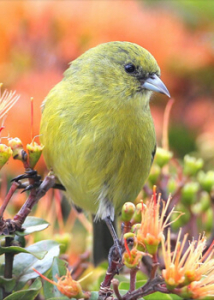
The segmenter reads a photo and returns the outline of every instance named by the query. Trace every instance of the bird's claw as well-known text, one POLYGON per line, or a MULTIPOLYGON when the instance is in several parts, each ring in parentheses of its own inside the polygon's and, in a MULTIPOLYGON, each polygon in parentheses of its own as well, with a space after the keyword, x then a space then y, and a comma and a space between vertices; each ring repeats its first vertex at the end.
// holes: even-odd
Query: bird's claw
POLYGON ((20 180, 27 179, 35 179, 33 180, 37 181, 41 180, 41 176, 37 174, 37 171, 33 170, 28 170, 30 171, 26 171, 25 174, 20 175, 12 179, 11 181, 14 182, 14 181, 17 182, 20 180))
POLYGON ((21 191, 21 193, 28 191, 34 188, 36 188, 40 186, 42 181, 38 182, 33 183, 35 184, 29 184, 31 185, 24 186, 24 190, 21 191))
POLYGON ((120 264, 122 261, 124 250, 125 250, 123 245, 121 244, 119 240, 118 239, 110 249, 108 257, 109 264, 113 261, 118 262, 120 264))
POLYGON ((37 174, 37 171, 33 170, 27 170, 25 173, 25 174, 20 175, 12 179, 11 182, 15 182, 19 185, 18 187, 19 189, 23 189, 22 193, 30 190, 34 188, 38 188, 41 184, 42 183, 41 176, 37 174), (28 185, 21 183, 20 180, 24 180, 25 179, 33 179, 34 182, 28 185))

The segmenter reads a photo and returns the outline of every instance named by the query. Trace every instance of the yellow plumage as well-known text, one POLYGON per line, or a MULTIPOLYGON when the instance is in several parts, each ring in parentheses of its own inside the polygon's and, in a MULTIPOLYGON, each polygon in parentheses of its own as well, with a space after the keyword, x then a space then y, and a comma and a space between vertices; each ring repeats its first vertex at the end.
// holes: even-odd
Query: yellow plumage
MULTIPOLYGON (((123 204, 127 201, 133 201, 142 187, 149 173, 155 151, 156 140, 153 122, 150 112, 149 103, 151 92, 145 82, 152 76, 162 84, 159 91, 167 94, 167 90, 159 78, 160 72, 159 68, 153 56, 146 50, 135 44, 124 42, 111 42, 92 48, 74 61, 64 75, 64 79, 50 91, 43 104, 41 126, 41 141, 44 146, 44 156, 48 166, 54 173, 65 187, 68 197, 78 206, 87 211, 97 214, 97 218, 104 218, 110 215, 113 220, 114 212, 119 212, 123 204), (135 71, 131 72, 130 64, 135 67, 135 71)), ((156 85, 150 89, 158 91, 156 85)))

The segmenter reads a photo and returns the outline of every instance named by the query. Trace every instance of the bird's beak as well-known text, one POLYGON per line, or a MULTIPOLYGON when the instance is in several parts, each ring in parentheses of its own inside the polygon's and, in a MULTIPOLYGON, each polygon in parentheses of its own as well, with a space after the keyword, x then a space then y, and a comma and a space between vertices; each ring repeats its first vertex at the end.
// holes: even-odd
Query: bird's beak
POLYGON ((152 74, 149 78, 146 79, 142 85, 142 88, 152 91, 158 92, 166 95, 170 98, 171 97, 168 90, 164 84, 161 80, 156 74, 152 74))

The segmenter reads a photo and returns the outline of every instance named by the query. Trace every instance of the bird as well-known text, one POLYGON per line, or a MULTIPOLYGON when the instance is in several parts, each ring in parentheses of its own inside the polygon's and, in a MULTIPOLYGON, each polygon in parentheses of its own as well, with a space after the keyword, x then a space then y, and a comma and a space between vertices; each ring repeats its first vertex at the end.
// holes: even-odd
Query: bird
POLYGON ((118 238, 112 224, 115 216, 119 214, 124 203, 129 201, 133 202, 142 188, 149 174, 156 150, 156 138, 154 125, 149 106, 152 93, 157 92, 170 96, 169 92, 160 77, 160 69, 154 57, 144 48, 134 43, 122 41, 114 41, 101 44, 90 49, 74 60, 65 72, 62 80, 52 88, 42 103, 42 113, 40 129, 40 140, 44 146, 43 155, 47 165, 64 187, 67 198, 78 207, 95 215, 95 221, 104 220, 108 227, 115 243, 118 238))

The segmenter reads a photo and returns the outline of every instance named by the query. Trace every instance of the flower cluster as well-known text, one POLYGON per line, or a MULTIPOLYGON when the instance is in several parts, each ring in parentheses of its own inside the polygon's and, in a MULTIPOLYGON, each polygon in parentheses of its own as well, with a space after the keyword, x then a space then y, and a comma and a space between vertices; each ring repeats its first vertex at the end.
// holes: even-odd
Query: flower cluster
MULTIPOLYGON (((174 208, 170 209, 169 208, 171 197, 168 198, 166 202, 161 199, 160 193, 157 200, 156 195, 156 187, 154 186, 152 198, 145 203, 140 203, 134 208, 132 203, 126 203, 122 210, 122 217, 125 222, 129 221, 132 226, 131 230, 133 233, 126 233, 124 236, 124 240, 126 252, 125 252, 123 257, 125 265, 135 267, 140 261, 139 257, 142 257, 144 254, 152 256, 156 254, 161 241, 163 237, 163 232, 166 227, 170 225, 170 217, 174 211, 175 213, 174 208), (129 249, 126 243, 126 239, 131 236, 129 235, 131 234, 134 242, 134 245, 131 251, 129 249), (135 223, 136 220, 140 221, 142 223, 135 223)), ((178 218, 183 213, 179 213, 178 218)))
POLYGON ((170 208, 171 196, 165 201, 161 200, 160 194, 156 199, 156 189, 154 186, 152 198, 145 203, 141 202, 140 207, 141 218, 140 223, 133 224, 136 217, 136 210, 139 216, 139 203, 134 210, 133 204, 126 203, 123 210, 123 219, 132 225, 130 232, 124 234, 124 242, 126 251, 123 256, 123 262, 130 269, 139 267, 143 255, 148 255, 152 258, 153 264, 157 264, 157 253, 161 244, 161 251, 164 263, 164 267, 161 272, 164 283, 161 288, 168 292, 176 294, 185 299, 214 299, 214 241, 207 249, 207 240, 204 234, 200 235, 199 238, 188 241, 188 234, 182 235, 182 230, 179 231, 176 241, 173 241, 170 227, 169 226, 172 222, 170 218, 174 212, 179 214, 173 218, 173 222, 179 218, 182 214, 174 210, 174 208, 170 208), (168 226, 167 236, 165 239, 164 230, 168 226), (131 249, 127 242, 132 238, 131 249))
POLYGON ((162 275, 166 283, 168 289, 173 291, 174 290, 180 295, 184 297, 202 299, 206 295, 211 292, 211 289, 214 290, 214 260, 213 256, 214 252, 214 241, 210 246, 207 250, 206 244, 207 242, 205 235, 199 236, 198 240, 193 240, 189 242, 187 247, 187 238, 188 234, 185 234, 181 243, 181 235, 182 231, 180 229, 174 251, 172 253, 171 238, 170 230, 168 230, 167 240, 166 244, 163 238, 162 241, 162 250, 165 267, 162 271, 162 275), (179 288, 176 290, 174 289, 179 288))

